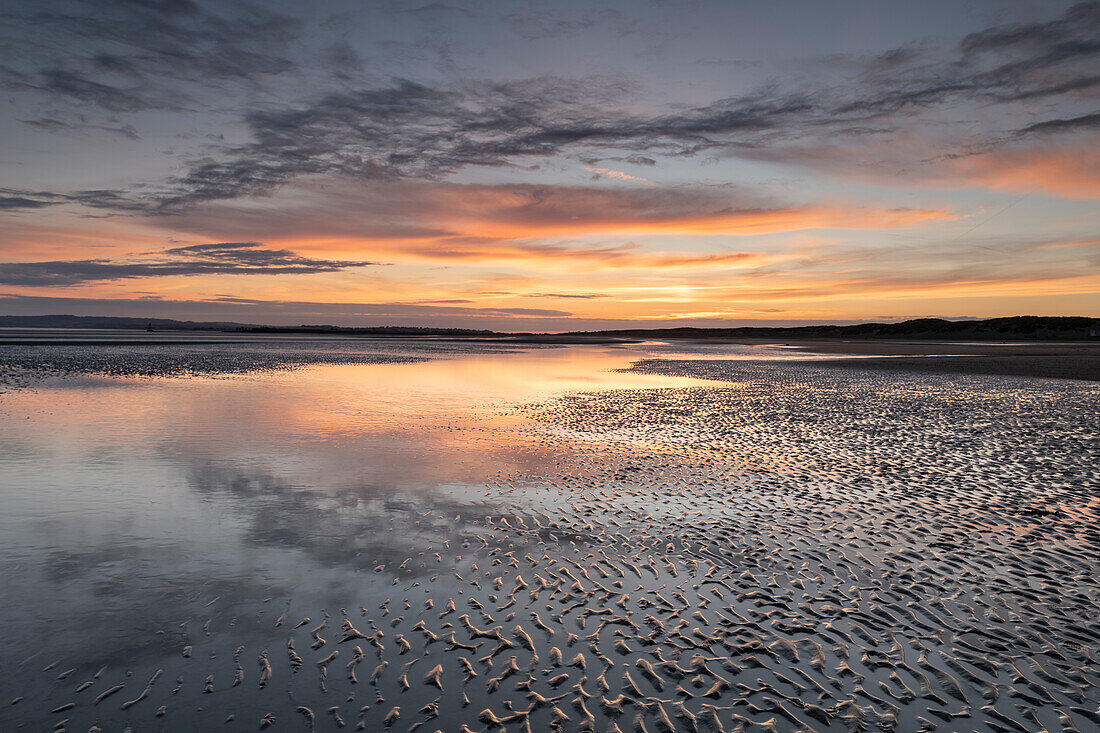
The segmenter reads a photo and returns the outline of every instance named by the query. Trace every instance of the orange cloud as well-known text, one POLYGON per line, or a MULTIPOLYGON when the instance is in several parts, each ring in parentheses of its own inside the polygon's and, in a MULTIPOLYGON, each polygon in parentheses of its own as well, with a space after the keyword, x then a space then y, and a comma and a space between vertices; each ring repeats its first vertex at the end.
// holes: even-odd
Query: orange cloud
POLYGON ((745 236, 819 229, 887 229, 955 219, 956 215, 946 210, 886 208, 835 203, 800 206, 778 205, 734 188, 611 189, 577 186, 491 185, 409 182, 370 184, 349 182, 340 186, 314 184, 285 191, 271 199, 210 203, 191 212, 152 221, 193 232, 212 240, 257 240, 325 251, 447 261, 507 262, 538 261, 613 267, 676 267, 730 265, 764 257, 750 253, 684 252, 688 244, 679 242, 675 252, 645 252, 635 244, 568 246, 548 241, 560 237, 652 237, 745 236))
POLYGON ((871 186, 915 190, 960 190, 982 188, 1023 193, 1043 193, 1075 200, 1091 200, 1100 197, 1100 134, 1075 134, 1058 140, 1035 137, 1008 137, 963 154, 957 140, 898 132, 889 136, 825 146, 790 144, 738 152, 748 159, 783 165, 801 166, 831 179, 852 181, 871 186))
POLYGON ((981 155, 957 159, 950 167, 966 185, 979 185, 991 188, 1025 193, 1044 192, 1072 199, 1100 199, 1100 139, 1093 138, 1086 146, 1033 150, 1001 150, 981 155))
POLYGON ((456 261, 473 264, 499 263, 534 265, 543 268, 566 269, 577 273, 605 269, 652 269, 667 270, 701 268, 739 268, 769 264, 785 260, 789 255, 735 251, 703 253, 689 252, 661 252, 645 251, 637 244, 584 246, 485 238, 455 238, 447 240, 427 242, 382 242, 372 244, 371 251, 435 261, 456 261))
POLYGON ((92 219, 76 216, 69 216, 57 210, 51 210, 42 222, 40 214, 29 221, 26 216, 17 214, 0 217, 0 259, 11 260, 95 258, 125 250, 128 254, 168 247, 172 240, 166 238, 163 232, 130 219, 92 219))
POLYGON ((565 235, 613 234, 632 235, 675 235, 686 236, 709 235, 742 236, 791 232, 809 229, 882 229, 956 218, 947 212, 909 209, 875 209, 837 206, 798 208, 750 209, 665 215, 658 213, 633 212, 600 214, 595 210, 557 218, 533 216, 529 219, 507 216, 496 218, 490 215, 480 219, 471 217, 464 222, 459 219, 450 223, 475 228, 485 236, 503 238, 526 239, 565 235))
MULTIPOLYGON (((1085 260, 1094 258, 1089 233, 1066 230, 1057 243, 1038 235, 1025 241, 962 241, 954 231, 926 226, 957 217, 950 210, 878 207, 837 201, 801 206, 783 204, 731 187, 605 189, 587 186, 482 185, 422 182, 323 184, 315 182, 265 197, 210 203, 181 215, 96 219, 39 218, 26 215, 21 226, 7 231, 5 259, 59 260, 55 249, 70 247, 71 259, 139 259, 155 252, 214 242, 263 242, 264 249, 287 250, 315 259, 383 261, 393 266, 274 277, 228 274, 149 278, 81 285, 81 296, 133 299, 136 295, 229 306, 237 302, 374 303, 373 311, 340 312, 342 318, 404 319, 450 317, 493 318, 628 318, 654 320, 792 317, 793 313, 825 317, 861 300, 883 304, 947 298, 1079 297, 1100 291, 1100 276, 1092 276, 1085 260), (880 237, 872 232, 897 228, 913 238, 880 237)), ((66 295, 64 287, 11 287, 24 295, 66 295)))
POLYGON ((897 296, 960 295, 991 295, 1016 296, 1095 292, 1100 290, 1100 276, 1069 269, 1034 272, 998 273, 960 272, 933 273, 923 276, 904 277, 881 273, 867 273, 857 277, 841 277, 825 272, 798 278, 779 276, 775 278, 785 283, 763 287, 743 286, 733 287, 715 287, 711 294, 697 293, 697 301, 704 302, 711 298, 721 299, 734 298, 747 301, 798 300, 819 300, 867 294, 884 294, 897 296))

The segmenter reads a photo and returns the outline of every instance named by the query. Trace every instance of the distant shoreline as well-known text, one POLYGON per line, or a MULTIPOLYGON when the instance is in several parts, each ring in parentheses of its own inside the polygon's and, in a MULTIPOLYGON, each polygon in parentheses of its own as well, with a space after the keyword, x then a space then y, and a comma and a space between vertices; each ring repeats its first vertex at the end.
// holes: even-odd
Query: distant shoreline
POLYGON ((216 321, 204 322, 101 316, 42 315, 38 316, 0 316, 0 329, 76 329, 123 330, 156 333, 180 331, 244 335, 308 335, 338 337, 416 338, 443 338, 540 343, 612 343, 645 340, 670 340, 737 341, 749 339, 788 340, 893 340, 1010 342, 1021 341, 1063 341, 1100 342, 1100 318, 1072 316, 1018 316, 980 320, 951 320, 927 318, 890 323, 867 323, 851 325, 816 325, 785 327, 679 328, 645 328, 560 332, 503 332, 481 329, 388 326, 348 327, 324 325, 276 326, 216 321))
POLYGON ((825 338, 810 339, 784 338, 634 338, 594 334, 502 334, 484 335, 372 334, 333 332, 267 331, 258 332, 166 331, 149 333, 134 329, 124 332, 104 330, 97 338, 91 329, 8 329, 0 329, 0 346, 191 346, 304 341, 359 341, 373 338, 396 341, 459 341, 469 343, 557 346, 580 345, 626 345, 652 340, 779 347, 810 354, 821 354, 821 359, 808 359, 804 362, 830 368, 861 369, 931 373, 984 374, 1100 381, 1100 340, 1024 340, 954 341, 945 339, 825 338), (862 356, 858 359, 830 358, 831 354, 862 356))

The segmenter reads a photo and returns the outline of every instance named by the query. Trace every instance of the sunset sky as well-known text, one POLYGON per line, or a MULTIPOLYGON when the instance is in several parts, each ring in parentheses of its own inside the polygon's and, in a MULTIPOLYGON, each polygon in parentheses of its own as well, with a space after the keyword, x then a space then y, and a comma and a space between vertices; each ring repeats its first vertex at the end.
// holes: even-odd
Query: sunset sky
POLYGON ((282 324, 410 325, 556 331, 617 326, 754 325, 1033 314, 1100 316, 1100 4, 958 0, 950 2, 451 2, 205 2, 182 0, 4 0, 0 34, 0 314, 117 315, 282 324))

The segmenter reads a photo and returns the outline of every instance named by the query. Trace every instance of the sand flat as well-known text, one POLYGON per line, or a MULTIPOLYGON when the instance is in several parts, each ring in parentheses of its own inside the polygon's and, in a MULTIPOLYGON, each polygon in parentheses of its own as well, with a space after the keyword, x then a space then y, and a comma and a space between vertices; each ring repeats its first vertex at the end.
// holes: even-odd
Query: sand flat
POLYGON ((933 373, 982 374, 1100 381, 1100 343, 1086 342, 1013 342, 1009 343, 987 342, 856 340, 809 340, 786 342, 784 346, 801 352, 866 356, 859 360, 821 360, 823 364, 835 367, 875 369, 933 373))
POLYGON ((751 351, 669 346, 380 350, 380 361, 362 344, 353 354, 257 354, 225 347, 111 360, 96 346, 70 352, 51 346, 0 364, 21 374, 0 393, 0 581, 14 591, 1 609, 2 729, 137 730, 438 730, 858 731, 1095 729, 1100 678, 1097 466, 1100 389, 1094 382, 824 367, 804 358, 757 359, 751 351))

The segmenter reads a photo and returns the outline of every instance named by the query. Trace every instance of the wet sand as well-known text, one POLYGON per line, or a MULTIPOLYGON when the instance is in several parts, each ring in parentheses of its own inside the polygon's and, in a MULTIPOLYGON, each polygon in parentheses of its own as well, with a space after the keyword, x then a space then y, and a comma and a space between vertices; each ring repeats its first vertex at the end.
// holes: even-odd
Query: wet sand
POLYGON ((1090 731, 1100 725, 1099 502, 1100 385, 996 376, 840 370, 803 360, 767 361, 707 350, 576 347, 507 353, 385 353, 401 362, 260 359, 254 372, 225 350, 198 359, 209 371, 163 359, 154 370, 102 373, 105 356, 47 356, 0 395, 1 580, 15 591, 1 611, 2 729, 525 731, 1090 731))
POLYGON ((782 344, 795 350, 814 353, 854 355, 865 357, 858 360, 821 360, 820 364, 834 367, 876 369, 927 373, 980 374, 1069 379, 1100 380, 1100 343, 1080 342, 1049 343, 1043 342, 1000 343, 896 341, 815 340, 811 341, 794 341, 782 344), (890 358, 873 358, 877 355, 890 358))

